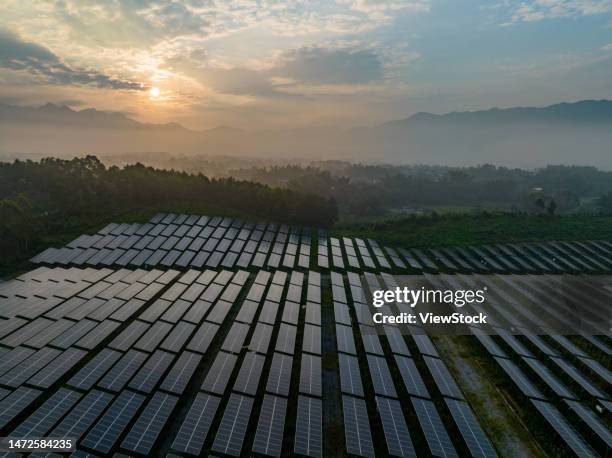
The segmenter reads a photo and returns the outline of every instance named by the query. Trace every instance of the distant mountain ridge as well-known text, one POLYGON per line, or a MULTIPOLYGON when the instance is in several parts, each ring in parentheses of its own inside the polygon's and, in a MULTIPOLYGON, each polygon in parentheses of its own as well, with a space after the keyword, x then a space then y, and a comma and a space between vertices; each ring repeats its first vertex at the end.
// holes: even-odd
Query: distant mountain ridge
MULTIPOLYGON (((493 108, 485 110, 454 112, 439 114, 420 112, 403 119, 389 121, 373 128, 395 128, 427 123, 460 124, 475 122, 495 123, 514 122, 594 122, 612 122, 612 100, 585 100, 572 103, 565 102, 543 107, 529 107, 493 108)), ((160 124, 138 122, 122 112, 103 111, 91 108, 76 111, 68 106, 50 103, 37 107, 27 107, 0 103, 0 121, 9 122, 39 122, 81 124, 94 123, 91 127, 104 128, 149 128, 182 129, 193 131, 175 122, 160 124)), ((244 133, 244 130, 230 126, 222 125, 204 131, 219 134, 227 133, 231 134, 244 133)))
POLYGON ((382 128, 397 127, 403 127, 419 123, 458 123, 481 122, 491 123, 516 122, 578 122, 582 123, 595 122, 612 122, 612 100, 587 100, 571 103, 565 102, 543 107, 531 107, 493 108, 486 110, 455 112, 451 112, 439 115, 425 112, 420 112, 404 119, 390 121, 381 125, 382 128))
POLYGON ((570 164, 595 165, 605 169, 612 169, 612 100, 585 100, 580 102, 555 104, 545 107, 521 107, 448 113, 444 114, 418 113, 407 118, 388 122, 372 127, 341 129, 334 127, 255 131, 245 131, 227 125, 205 130, 191 130, 177 123, 157 124, 142 123, 123 113, 102 111, 94 109, 75 110, 69 107, 49 104, 38 107, 23 107, 0 103, 0 153, 28 153, 70 156, 77 154, 118 154, 139 151, 161 151, 180 154, 219 155, 293 159, 338 159, 358 161, 379 161, 395 163, 429 163, 453 165, 479 164, 484 162, 528 168, 548 164, 570 164))
POLYGON ((37 107, 25 107, 0 103, 0 122, 6 122, 10 123, 23 122, 74 125, 83 125, 96 128, 127 129, 146 129, 150 128, 163 129, 187 129, 177 123, 156 124, 142 123, 133 119, 122 113, 99 110, 92 108, 80 110, 75 110, 65 105, 58 105, 50 103, 37 107))

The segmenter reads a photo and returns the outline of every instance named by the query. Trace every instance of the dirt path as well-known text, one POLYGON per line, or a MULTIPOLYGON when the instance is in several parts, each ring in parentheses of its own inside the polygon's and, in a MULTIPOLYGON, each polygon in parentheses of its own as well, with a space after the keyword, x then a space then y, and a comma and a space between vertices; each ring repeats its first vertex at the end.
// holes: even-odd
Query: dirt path
POLYGON ((504 398, 503 394, 492 384, 487 375, 476 359, 470 356, 468 351, 463 349, 458 339, 448 336, 440 337, 439 335, 436 339, 436 345, 447 365, 465 394, 482 427, 502 457, 543 457, 547 456, 533 439, 529 432, 504 398))

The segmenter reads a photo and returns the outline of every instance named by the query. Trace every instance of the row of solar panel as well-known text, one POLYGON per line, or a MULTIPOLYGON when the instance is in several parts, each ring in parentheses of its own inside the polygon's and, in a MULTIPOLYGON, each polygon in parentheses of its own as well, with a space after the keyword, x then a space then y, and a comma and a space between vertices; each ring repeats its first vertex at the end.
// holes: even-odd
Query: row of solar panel
POLYGON ((395 260, 400 259, 399 252, 405 265, 416 271, 440 272, 442 271, 454 273, 458 272, 503 273, 586 273, 609 272, 612 267, 612 243, 604 241, 589 241, 587 242, 555 242, 489 245, 451 248, 425 249, 401 249, 396 250, 385 248, 394 264, 399 267, 395 260))
MULTIPOLYGON (((150 361, 163 365, 167 363, 166 369, 170 365, 173 356, 170 349, 164 349, 168 351, 160 351, 157 347, 166 337, 166 333, 161 332, 160 329, 165 328, 169 333, 172 328, 172 324, 178 322, 180 326, 176 326, 184 329, 188 329, 188 322, 178 321, 179 317, 176 316, 176 312, 166 315, 167 309, 178 310, 182 310, 182 313, 187 312, 188 308, 183 305, 178 308, 173 307, 178 303, 189 302, 188 298, 198 299, 198 301, 205 296, 212 300, 216 300, 221 297, 225 297, 228 301, 221 299, 218 302, 227 302, 221 307, 224 311, 222 314, 223 318, 227 315, 227 311, 237 296, 235 289, 231 287, 234 282, 243 284, 246 279, 244 272, 240 272, 235 275, 231 282, 229 282, 232 274, 228 272, 222 272, 215 278, 215 272, 202 273, 195 271, 189 271, 167 289, 156 303, 162 300, 167 302, 165 307, 148 307, 145 312, 149 313, 148 319, 155 324, 151 327, 146 320, 141 320, 130 323, 130 327, 136 323, 142 323, 138 329, 143 329, 143 333, 138 334, 137 330, 133 330, 125 335, 120 340, 118 336, 114 345, 120 346, 119 350, 127 351, 131 356, 125 359, 120 365, 118 362, 118 369, 114 370, 112 376, 104 377, 108 380, 103 383, 102 389, 107 389, 111 391, 123 389, 122 378, 117 374, 136 373, 132 368, 140 361, 145 361, 142 357, 137 357, 138 353, 142 354, 142 351, 151 352, 155 351, 154 355, 157 354, 155 360, 152 355, 150 361), (154 346, 146 346, 136 351, 131 348, 125 343, 127 338, 133 335, 133 332, 137 333, 139 339, 144 333, 144 329, 143 324, 147 329, 154 328, 158 323, 165 324, 172 323, 166 326, 158 326, 156 331, 151 333, 151 339, 157 344, 154 346), (230 295, 224 296, 228 290, 230 295), (156 310, 152 314, 148 310, 156 310), (165 317, 159 321, 160 316, 165 317), (212 293, 206 292, 210 290, 212 293), (222 295, 221 293, 223 289, 224 291, 222 295), (229 302, 229 307, 226 306, 229 302), (223 285, 226 286, 224 290, 223 285)), ((304 377, 300 371, 300 390, 305 394, 300 396, 298 403, 307 407, 308 416, 304 415, 300 416, 298 408, 298 419, 304 418, 308 425, 314 418, 310 418, 311 412, 316 416, 317 406, 321 404, 320 412, 322 408, 321 400, 316 398, 317 388, 317 381, 320 386, 320 376, 313 376, 312 373, 317 373, 316 355, 320 354, 320 344, 321 340, 319 327, 319 333, 317 338, 315 331, 317 327, 317 312, 308 312, 308 310, 317 310, 312 304, 307 304, 305 314, 305 321, 311 320, 313 322, 304 324, 304 338, 303 351, 310 352, 313 354, 302 353, 302 367, 306 368, 304 377), (311 326, 312 331, 306 331, 308 324, 311 326), (307 335, 314 335, 314 338, 308 338, 307 335), (315 396, 313 399, 310 395, 315 396)), ((285 281, 280 279, 287 276, 282 272, 277 272, 272 279, 271 285, 268 289, 268 294, 266 300, 258 317, 258 323, 252 336, 261 335, 268 335, 268 332, 257 332, 258 327, 264 329, 263 325, 274 324, 274 321, 270 322, 262 322, 261 320, 270 315, 277 316, 278 306, 274 308, 267 305, 274 302, 270 300, 275 299, 280 300, 282 295, 282 286, 279 294, 277 286, 280 286, 281 281, 285 281), (275 310, 272 312, 263 314, 267 306, 267 310, 275 310)), ((379 339, 374 333, 374 337, 364 337, 373 334, 364 332, 366 326, 362 323, 360 330, 364 347, 367 353, 371 353, 367 358, 368 365, 374 368, 374 364, 380 364, 375 360, 369 361, 378 355, 383 354, 379 339)), ((191 352, 185 352, 180 358, 183 362, 176 364, 176 371, 187 375, 186 379, 189 380, 193 371, 188 368, 195 368, 201 357, 191 352)), ((265 285, 267 281, 266 277, 270 278, 270 274, 266 272, 260 272, 251 287, 247 295, 253 301, 261 302, 265 289, 265 285)), ((248 325, 246 332, 241 330, 239 326, 237 331, 233 331, 235 324, 230 328, 223 345, 227 342, 227 346, 224 350, 229 351, 238 349, 236 342, 244 342, 248 332, 248 325)), ((308 278, 308 284, 306 292, 306 297, 315 300, 320 300, 321 294, 319 285, 320 283, 320 276, 312 271, 308 278)), ((334 308, 340 305, 347 306, 338 301, 343 297, 346 304, 346 294, 342 285, 343 281, 340 276, 336 274, 332 276, 332 291, 335 301, 334 308), (340 277, 340 282, 337 278, 340 277)), ((430 340, 425 336, 413 336, 416 344, 422 354, 436 356, 437 354, 430 340)), ((385 333, 388 338, 390 346, 396 345, 398 355, 394 355, 397 361, 399 356, 409 350, 403 350, 401 342, 405 348, 406 344, 401 335, 399 335, 400 339, 395 338, 391 339, 387 336, 393 335, 397 336, 397 333, 392 332, 385 329, 385 333), (394 345, 390 342, 396 342, 394 345)), ((287 298, 289 298, 289 292, 293 286, 300 285, 300 280, 303 281, 303 274, 295 271, 291 277, 289 286, 287 289, 287 298)), ((255 355, 248 358, 244 357, 244 362, 242 367, 247 367, 250 372, 253 368, 263 366, 254 363, 258 358, 254 357, 260 355, 255 355)), ((348 276, 350 285, 349 285, 351 292, 356 291, 358 287, 359 277, 353 274, 348 276)), ((278 353, 274 355, 273 364, 274 366, 274 360, 285 360, 276 364, 281 366, 281 371, 283 366, 286 367, 287 363, 285 357, 289 356, 278 353)), ((425 355, 423 358, 426 362, 428 369, 434 374, 436 370, 436 362, 427 363, 428 358, 433 361, 435 359, 425 355)), ((378 382, 379 391, 388 390, 388 386, 394 386, 385 382, 385 377, 382 377, 382 380, 378 382)), ((313 423, 312 437, 316 437, 317 427, 321 422, 313 423)), ((316 449, 316 443, 314 440, 312 443, 306 442, 306 446, 309 451, 311 448, 316 449)), ((292 293, 292 298, 301 298, 301 291, 292 293)), ((436 383, 442 392, 441 386, 449 385, 449 383, 438 382, 436 379, 436 383)), ((185 330, 175 333, 175 339, 185 334, 185 330)), ((248 320, 238 324, 251 324, 253 320, 249 321, 248 320)), ((360 407, 353 407, 353 411, 361 411, 360 407)), ((320 307, 319 305, 318 324, 320 325, 320 307)), ((292 348, 283 343, 281 348, 292 348)), ((409 360, 410 353, 408 352, 404 360, 409 360)), ((218 308, 216 303, 212 308, 213 311, 218 308)), ((279 330, 279 342, 283 341, 279 330)), ((368 281, 373 281, 372 276, 368 276, 368 281)), ((129 387, 137 390, 140 389, 132 385, 129 387)), ((385 280, 389 282, 389 276, 384 276, 385 280)), ((262 338, 256 338, 256 342, 261 342, 262 338)), ((281 323, 281 329, 285 324, 285 328, 288 323, 281 323)), ((119 275, 113 280, 120 281, 119 275)), ((291 314, 287 314, 288 319, 292 319, 291 314)), ((381 358, 377 358, 385 364, 385 360, 381 358)), ((147 386, 145 380, 141 386, 147 386)), ((435 410, 435 406, 431 403, 431 408, 435 410)), ((299 440, 296 436, 296 448, 299 440)), ((115 352, 119 357, 121 357, 121 353, 115 352)), ((284 311, 292 307, 283 310, 283 318, 285 315, 284 311)), ((351 424, 357 424, 355 419, 351 424)), ((204 317, 203 314, 196 322, 204 317)), ((147 369, 144 373, 154 369, 147 369)), ((225 353, 230 356, 234 356, 230 353, 225 353)), ((174 383, 167 386, 173 387, 174 383)), ((155 365, 151 362, 151 368, 155 365)), ((272 369, 269 376, 272 377, 272 369)), ((177 394, 182 393, 183 388, 177 394)), ((351 406, 347 406, 347 412, 351 406)), ((210 325, 215 325, 211 321, 210 325)), ((163 374, 164 369, 160 370, 163 374)), ((184 345, 183 339, 178 339, 182 341, 184 345)), ((178 351, 182 345, 179 345, 178 351)), ((289 369, 289 374, 291 373, 291 369, 289 369)), ((168 392, 172 394, 173 390, 168 392)), ((102 375, 107 372, 103 371, 102 375)), ((197 309, 194 305, 193 309, 197 309)), ((278 342, 276 349, 278 350, 278 342)), ((105 292, 105 289, 100 290, 105 292)), ((441 370, 436 371, 441 373, 441 370)), ((218 371, 210 372, 217 373, 218 371)), ((267 384, 270 385, 270 380, 267 384)), ((416 393, 417 397, 420 394, 416 393)), ((350 312, 349 314, 349 321, 350 319, 350 312)), ((208 332, 204 334, 209 335, 208 332)), ((112 362, 115 363, 117 359, 112 362)), ((113 365, 111 364, 107 369, 113 365)), ((416 404, 423 404, 418 402, 416 404)), ((401 372, 401 367, 399 363, 400 369, 401 372)), ((247 302, 245 300, 243 304, 247 302)), ((299 315, 299 307, 298 312, 299 315)))
MULTIPOLYGON (((145 333, 146 321, 132 321, 112 342, 67 383, 79 389, 90 390, 97 380, 99 388, 106 391, 117 392, 123 389, 132 376, 136 374, 130 383, 130 388, 141 391, 150 392, 156 381, 172 361, 173 355, 167 352, 181 347, 185 340, 184 336, 189 334, 190 324, 180 321, 168 334, 161 346, 166 352, 156 348, 155 344, 160 342, 169 326, 158 326, 169 324, 158 320, 145 333), (155 351, 144 366, 142 366, 148 355, 142 351, 155 351), (123 356, 111 348, 127 351, 123 356), (163 344, 170 339, 170 344, 165 349, 163 344), (131 348, 130 342, 140 349, 131 348)), ((191 374, 199 361, 199 355, 185 351, 180 356, 160 388, 180 395, 185 384, 178 379, 189 380, 191 374)), ((215 326, 218 330, 218 325, 205 322, 194 336, 190 344, 204 352, 203 341, 211 342, 210 326, 215 326)), ((280 299, 277 283, 281 283, 281 293, 286 273, 278 272, 273 278, 266 300, 280 299)), ((191 288, 177 287, 180 283, 175 283, 157 301, 174 299, 176 303, 182 299, 177 298, 181 291, 188 292, 191 288)), ((108 439, 102 437, 92 441, 85 440, 84 445, 104 452, 108 439)), ((270 276, 268 272, 260 272, 253 285, 249 297, 254 298, 253 291, 259 290, 261 283, 265 284, 270 276)), ((252 344, 265 353, 262 336, 266 334, 255 332, 251 339, 252 344)), ((186 287, 189 282, 186 276, 200 282, 204 276, 210 280, 214 275, 203 274, 197 279, 190 272, 179 279, 186 287)), ((235 348, 238 334, 231 330, 226 338, 229 348, 235 348)), ((239 283, 246 278, 238 272, 221 297, 235 286, 234 281, 239 283)), ((299 285, 305 276, 299 272, 295 272, 291 279, 291 286, 299 285)), ((244 368, 248 366, 251 370, 258 367, 257 358, 245 358, 244 368)), ((228 280, 231 273, 224 272, 216 277, 215 282, 223 283, 228 280)), ((161 406, 168 404, 170 409, 175 400, 169 395, 164 395, 161 406)), ((129 402, 120 402, 129 406, 132 402, 140 401, 138 396, 129 394, 129 402)), ((148 318, 152 318, 149 307, 139 318, 146 314, 148 318)), ((153 400, 151 409, 157 411, 158 403, 153 400)), ((201 295, 214 301, 215 297, 205 296, 209 288, 201 295)), ((131 445, 126 445, 129 439, 122 446, 132 450, 131 445)), ((139 439, 139 443, 146 443, 145 439, 139 439)), ((313 279, 319 278, 317 274, 312 274, 313 279)), ((6 412, 14 412, 10 407, 6 412)), ((320 293, 311 295, 320 297, 320 293)), ((226 299, 235 300, 235 296, 226 299)), ((137 423, 133 431, 137 431, 137 423)), ((139 444, 134 450, 138 451, 139 444)), ((141 437, 135 433, 134 437, 141 437)), ((107 415, 112 415, 110 410, 107 415)))
MULTIPOLYGON (((158 214, 145 224, 121 224, 111 223, 94 235, 82 235, 61 249, 50 248, 31 260, 43 264, 147 267, 156 266, 186 268, 190 267, 229 268, 238 267, 309 268, 313 231, 284 225, 249 222, 237 219, 190 215, 158 214)), ((584 273, 607 272, 612 269, 612 243, 604 241, 504 244, 443 249, 397 249, 381 246, 374 240, 328 237, 325 231, 319 229, 317 240, 317 266, 322 269, 389 270, 403 271, 509 273, 584 273)))
MULTIPOLYGON (((541 336, 530 334, 515 336, 500 328, 496 328, 498 336, 488 335, 476 326, 470 330, 520 393, 528 399, 551 427, 577 456, 597 456, 593 443, 577 432, 579 424, 583 424, 590 433, 600 441, 602 449, 612 447, 612 434, 601 418, 587 404, 600 405, 609 410, 612 406, 606 393, 581 372, 567 357, 574 359, 600 377, 599 383, 608 386, 612 378, 612 373, 583 349, 579 347, 566 337, 558 335, 541 336), (556 406, 562 407, 575 420, 573 425, 556 406), (568 386, 563 380, 569 381, 578 392, 568 386), (538 352, 540 360, 528 346, 538 352), (585 395, 593 398, 584 400, 585 395)), ((498 288, 488 302, 499 312, 513 315, 522 308, 516 297, 526 292, 526 286, 520 282, 515 282, 509 285, 513 288, 509 294, 501 298, 494 297, 499 293, 498 288)), ((610 356, 612 350, 605 342, 591 335, 588 342, 592 344, 592 352, 610 356)), ((449 284, 457 280, 453 278, 444 277, 449 284)))
POLYGON ((109 224, 94 235, 82 235, 61 249, 51 248, 33 258, 32 262, 48 264, 70 264, 74 265, 152 267, 156 266, 185 268, 190 267, 203 268, 265 266, 275 268, 282 266, 288 268, 299 267, 307 269, 310 263, 311 239, 309 230, 283 225, 247 222, 237 219, 215 217, 211 218, 191 215, 155 215, 149 224, 109 224))
MULTIPOLYGON (((415 456, 416 454, 404 413, 408 408, 400 402, 390 365, 398 372, 404 389, 410 396, 412 408, 415 413, 430 452, 433 456, 457 456, 457 452, 415 361, 415 357, 423 362, 457 426, 466 445, 473 456, 496 456, 496 452, 481 428, 450 373, 438 355, 432 342, 425 334, 419 334, 411 336, 419 351, 417 356, 411 353, 400 329, 393 326, 374 327, 373 323, 360 320, 357 307, 364 307, 358 300, 365 296, 364 287, 369 291, 381 288, 378 278, 372 274, 364 275, 364 285, 358 275, 348 275, 348 289, 351 294, 351 300, 347 300, 343 276, 332 271, 330 277, 334 302, 334 311, 344 420, 346 452, 362 456, 375 456, 362 375, 366 377, 358 362, 365 361, 369 375, 368 386, 372 386, 377 412, 383 427, 388 453, 395 456, 415 456), (379 337, 381 332, 385 335, 389 351, 385 350, 379 337), (355 319, 351 318, 350 306, 354 309, 355 319)), ((392 276, 383 274, 384 287, 391 288, 397 285, 392 276)))

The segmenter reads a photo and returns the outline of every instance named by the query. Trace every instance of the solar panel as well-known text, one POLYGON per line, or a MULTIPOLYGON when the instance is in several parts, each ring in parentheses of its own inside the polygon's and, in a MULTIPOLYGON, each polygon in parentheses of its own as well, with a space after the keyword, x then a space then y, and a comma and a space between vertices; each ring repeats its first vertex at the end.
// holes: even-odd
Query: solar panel
POLYGON ((503 340, 519 355, 533 358, 534 356, 517 338, 505 331, 498 329, 498 333, 499 337, 503 340))
POLYGON ((322 457, 322 400, 306 396, 298 395, 298 407, 296 421, 295 437, 294 452, 303 455, 314 457, 322 457))
POLYGON ((595 413, 584 405, 584 404, 577 401, 565 400, 566 403, 581 420, 605 443, 608 448, 612 448, 612 434, 609 429, 595 413))
POLYGON ((507 358, 508 356, 505 351, 503 351, 493 339, 490 335, 486 334, 480 330, 476 328, 469 328, 472 333, 486 349, 490 355, 494 356, 498 356, 503 358, 507 358))
POLYGON ((43 393, 40 391, 35 389, 24 387, 19 387, 9 395, 3 398, 0 402, 0 428, 4 428, 8 423, 39 397, 43 393))
POLYGON ((1 343, 9 347, 16 347, 25 342, 27 342, 37 335, 44 332, 49 326, 53 325, 54 321, 43 318, 39 318, 27 324, 3 339, 1 343))
POLYGON ((112 394, 96 390, 93 390, 86 395, 68 414, 53 430, 48 437, 63 438, 71 438, 79 440, 110 403, 114 397, 112 394))
POLYGON ((556 431, 558 435, 577 456, 582 457, 594 457, 598 456, 590 446, 575 430, 567 421, 559 411, 551 404, 547 402, 532 399, 531 401, 541 414, 551 426, 556 431))
POLYGON ((242 323, 234 322, 227 335, 223 343, 221 348, 229 352, 235 353, 239 353, 241 350, 247 335, 249 328, 249 326, 242 323))
POLYGON ((222 395, 224 392, 232 372, 237 360, 237 356, 235 355, 223 352, 219 352, 210 368, 201 388, 203 390, 222 395))
POLYGON ((290 284, 287 291, 286 300, 296 303, 297 303, 301 302, 302 290, 301 283, 299 284, 290 284))
POLYGON ((438 413, 432 401, 412 397, 411 400, 417 415, 419 423, 422 429, 432 455, 443 457, 456 457, 458 456, 447 432, 438 413))
POLYGON ((386 360, 382 357, 371 355, 367 355, 368 366, 375 393, 390 397, 397 397, 397 395, 386 360))
POLYGON ((128 434, 123 441, 121 445, 124 449, 147 455, 149 454, 157 438, 172 412, 179 398, 168 394, 157 392, 148 403, 128 434))
POLYGON ((368 353, 384 356, 384 353, 379 340, 376 329, 371 327, 367 326, 360 325, 359 328, 365 350, 368 353))
POLYGON ((235 320, 248 324, 252 323, 255 315, 259 307, 259 303, 249 300, 245 300, 242 305, 237 315, 236 316, 235 320))
POLYGON ((244 358, 233 388, 236 392, 237 391, 252 395, 255 395, 260 382, 261 374, 265 360, 264 356, 248 351, 244 358))
POLYGON ((336 324, 336 335, 337 345, 338 351, 351 354, 357 354, 356 350, 355 343, 353 336, 353 329, 350 327, 338 324, 336 324))
POLYGON ((278 312, 278 303, 274 302, 266 301, 259 314, 259 321, 263 323, 271 324, 273 325, 276 321, 276 316, 278 312))
POLYGON ((413 334, 412 337, 419 350, 422 354, 434 356, 439 358, 439 355, 428 335, 422 334, 413 334))
POLYGON ((109 336, 116 328, 120 326, 120 323, 112 320, 105 320, 97 326, 87 334, 82 337, 82 338, 74 345, 88 350, 92 350, 109 336))
POLYGON ((297 328, 293 326, 283 323, 281 323, 278 334, 276 343, 275 350, 285 353, 292 354, 294 353, 297 328))
POLYGON ((144 333, 148 329, 150 325, 142 321, 136 320, 131 323, 114 339, 111 342, 108 346, 111 348, 122 351, 127 351, 144 333))
POLYGON ((172 445, 172 449, 194 455, 200 454, 209 430, 220 402, 220 398, 204 393, 198 393, 187 414, 176 436, 172 445))
POLYGON ((320 326, 321 324, 321 306, 318 304, 310 303, 310 302, 306 304, 305 322, 320 326))
POLYGON ((28 384, 34 386, 42 388, 48 388, 64 375, 82 359, 86 356, 86 352, 74 348, 70 348, 54 359, 52 363, 43 368, 27 381, 28 384))
POLYGON ((285 322, 296 325, 298 324, 299 310, 299 304, 287 301, 286 301, 283 309, 283 313, 281 319, 284 323, 285 322))
POLYGON ((287 404, 287 400, 279 397, 266 394, 262 404, 257 428, 253 445, 253 451, 259 453, 272 456, 280 456, 282 447, 284 425, 285 421, 285 415, 287 404))
POLYGON ((365 401, 351 396, 342 395, 343 409, 344 427, 345 431, 346 449, 348 453, 363 456, 374 456, 374 450, 369 423, 365 401))
POLYGON ((605 367, 597 361, 589 358, 579 357, 580 361, 596 374, 603 380, 609 383, 612 379, 612 373, 605 367))
POLYGON ((376 401, 382 424, 389 454, 394 456, 409 457, 417 456, 405 421, 400 402, 396 400, 377 396, 376 401))
POLYGON ((136 393, 128 391, 123 391, 115 400, 106 412, 96 423, 80 444, 101 453, 109 453, 125 428, 130 422, 144 401, 145 397, 136 393))
POLYGON ((580 372, 571 364, 565 360, 561 358, 555 357, 551 357, 552 360, 570 377, 588 393, 594 397, 605 398, 607 397, 601 390, 594 385, 580 372))
POLYGON ((4 353, 0 359, 0 374, 2 374, 21 363, 31 356, 35 351, 31 349, 24 347, 17 347, 5 353, 4 353))
POLYGON ((612 355, 612 349, 608 344, 604 342, 599 338, 595 336, 583 336, 584 340, 585 339, 599 350, 607 355, 612 355))
POLYGON ((472 456, 477 457, 496 457, 497 455, 489 440, 483 431, 468 404, 464 402, 452 399, 444 399, 454 420, 457 425, 462 436, 469 449, 472 456))
POLYGON ((179 321, 173 328, 167 336, 160 346, 161 349, 167 350, 171 352, 178 353, 182 349, 186 342, 189 338, 196 326, 193 324, 182 321, 179 321))
POLYGON ((342 303, 334 302, 334 314, 336 323, 337 323, 349 326, 351 325, 351 321, 348 306, 342 303))
POLYGON ((145 351, 150 353, 153 352, 165 337, 172 329, 172 324, 157 321, 151 326, 134 345, 134 348, 145 351))
POLYGON ((160 388, 160 389, 177 394, 182 394, 198 365, 202 357, 201 355, 192 352, 184 351, 180 356, 164 380, 160 388))
POLYGON ((304 324, 304 339, 302 345, 302 351, 313 353, 319 355, 321 354, 321 329, 319 326, 315 326, 311 324, 304 324))
POLYGON ((46 345, 65 331, 75 324, 74 322, 69 320, 61 319, 50 324, 41 332, 39 332, 27 340, 26 344, 31 347, 39 349, 46 345))
POLYGON ((26 381, 43 367, 49 363, 59 355, 61 351, 45 347, 28 357, 28 358, 0 377, 0 384, 10 387, 15 388, 19 386, 26 381))
POLYGON ((535 373, 559 396, 574 399, 576 398, 574 394, 545 366, 540 361, 530 358, 522 357, 523 361, 528 364, 535 373))
POLYGON ((206 353, 209 347, 219 328, 219 326, 213 323, 203 322, 195 333, 187 346, 187 349, 193 351, 201 353, 206 353))
POLYGON ((75 375, 69 380, 68 385, 85 390, 89 390, 106 372, 122 356, 119 352, 105 348, 101 351, 90 361, 75 375))
POLYGON ((81 394, 65 388, 61 388, 46 401, 32 414, 11 432, 11 437, 44 437, 57 421, 64 416, 80 398, 81 394))
POLYGON ((117 362, 98 384, 102 388, 106 389, 113 392, 118 392, 123 389, 132 376, 135 374, 147 358, 147 354, 134 350, 130 350, 117 362))
POLYGON ((505 371, 508 376, 516 385, 523 394, 529 397, 544 399, 546 399, 542 394, 515 364, 509 360, 502 358, 495 357, 495 359, 500 366, 505 371))
POLYGON ((131 381, 128 387, 140 392, 151 393, 172 362, 174 358, 174 355, 160 350, 157 350, 139 370, 131 381))
POLYGON ((253 399, 247 396, 232 394, 225 410, 212 446, 212 450, 235 456, 240 456, 248 423, 251 413, 253 399))
POLYGON ((384 326, 384 331, 386 335, 390 347, 393 353, 405 356, 410 356, 410 352, 404 339, 403 336, 398 328, 393 326, 384 326))
POLYGON ((177 323, 185 313, 189 309, 191 305, 191 301, 181 299, 177 299, 163 314, 160 319, 172 323, 177 323))
POLYGON ((269 372, 266 391, 276 394, 279 394, 284 396, 288 396, 290 387, 291 373, 293 358, 290 356, 279 353, 274 353, 272 363, 269 372))
POLYGON ((462 393, 443 361, 439 359, 425 356, 423 358, 428 368, 431 373, 436 384, 442 395, 456 398, 463 399, 462 393))
POLYGON ((363 397, 363 388, 359 369, 359 365, 357 357, 343 354, 338 354, 340 375, 341 389, 343 393, 351 394, 356 396, 363 397))
POLYGON ((299 392, 306 393, 315 396, 322 396, 322 373, 321 358, 322 357, 308 354, 303 354, 301 360, 299 392))
POLYGON ((250 351, 254 351, 259 353, 266 354, 268 350, 269 344, 271 338, 273 327, 269 325, 259 322, 256 326, 249 343, 248 348, 250 351))
POLYGON ((66 349, 71 346, 77 341, 93 329, 97 324, 96 322, 85 319, 78 322, 68 329, 63 333, 51 341, 49 345, 57 348, 66 349))
POLYGON ((4 337, 29 322, 23 319, 14 317, 7 320, 0 321, 0 337, 4 337))

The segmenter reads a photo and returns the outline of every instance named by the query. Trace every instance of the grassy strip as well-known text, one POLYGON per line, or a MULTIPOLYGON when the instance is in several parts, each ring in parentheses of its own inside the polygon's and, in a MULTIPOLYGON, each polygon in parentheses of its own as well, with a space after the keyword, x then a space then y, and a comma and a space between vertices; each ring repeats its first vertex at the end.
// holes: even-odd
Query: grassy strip
POLYGON ((418 247, 461 246, 478 244, 557 240, 612 240, 612 215, 604 215, 541 216, 504 213, 489 214, 484 213, 477 215, 439 215, 405 218, 374 222, 368 221, 337 224, 331 231, 332 236, 340 236, 370 238, 391 246, 418 247))
POLYGON ((510 406, 505 402, 504 397, 490 380, 490 376, 479 362, 480 358, 474 350, 465 346, 469 337, 448 337, 437 336, 435 342, 437 346, 455 379, 461 387, 480 424, 494 445, 499 454, 504 457, 519 456, 526 456, 541 457, 546 456, 534 439, 520 418, 516 417, 510 406))

